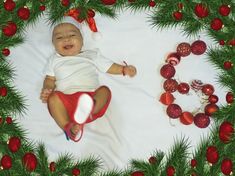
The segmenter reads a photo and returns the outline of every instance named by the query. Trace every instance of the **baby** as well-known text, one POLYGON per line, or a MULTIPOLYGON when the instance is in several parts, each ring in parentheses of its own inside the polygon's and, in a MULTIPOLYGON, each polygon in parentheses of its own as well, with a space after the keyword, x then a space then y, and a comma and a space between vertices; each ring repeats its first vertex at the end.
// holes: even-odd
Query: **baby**
POLYGON ((52 37, 52 42, 55 48, 56 53, 51 57, 47 65, 45 78, 43 83, 43 87, 40 96, 43 103, 47 103, 49 111, 51 115, 59 126, 65 133, 68 140, 70 139, 76 142, 81 139, 83 132, 83 128, 86 123, 90 123, 98 118, 103 116, 107 109, 111 98, 111 91, 106 85, 99 86, 97 70, 111 74, 122 74, 123 76, 127 75, 131 77, 136 76, 136 68, 131 65, 121 65, 113 62, 104 57, 97 51, 86 50, 88 51, 82 51, 83 43, 83 38, 80 29, 80 25, 74 18, 66 16, 62 22, 54 27, 52 37))

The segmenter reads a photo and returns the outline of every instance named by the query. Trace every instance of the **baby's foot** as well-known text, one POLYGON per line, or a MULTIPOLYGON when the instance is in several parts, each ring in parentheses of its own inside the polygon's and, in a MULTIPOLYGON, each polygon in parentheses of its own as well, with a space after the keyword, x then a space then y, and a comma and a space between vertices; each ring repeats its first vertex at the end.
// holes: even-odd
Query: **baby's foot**
POLYGON ((70 130, 72 134, 72 135, 76 136, 78 134, 80 130, 80 125, 78 124, 74 124, 71 128, 70 130))

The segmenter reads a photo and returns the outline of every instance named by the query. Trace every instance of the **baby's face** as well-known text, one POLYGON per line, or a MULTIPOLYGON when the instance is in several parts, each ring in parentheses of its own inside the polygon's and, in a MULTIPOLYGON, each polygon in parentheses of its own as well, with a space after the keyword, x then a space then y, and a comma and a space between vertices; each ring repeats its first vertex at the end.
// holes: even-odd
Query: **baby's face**
POLYGON ((79 29, 73 25, 69 23, 62 23, 55 27, 53 31, 52 41, 56 51, 61 55, 64 56, 73 56, 79 54, 83 45, 83 39, 81 33, 79 29))

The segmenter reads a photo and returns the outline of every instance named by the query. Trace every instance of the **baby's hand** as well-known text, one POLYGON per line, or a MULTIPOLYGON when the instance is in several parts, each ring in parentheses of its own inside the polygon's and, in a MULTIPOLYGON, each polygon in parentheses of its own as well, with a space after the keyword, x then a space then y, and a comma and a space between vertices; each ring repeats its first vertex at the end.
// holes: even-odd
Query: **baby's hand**
POLYGON ((137 71, 136 70, 135 66, 129 65, 128 65, 124 67, 124 75, 127 75, 131 77, 135 76, 137 71))
POLYGON ((41 99, 43 103, 47 103, 48 98, 51 93, 52 93, 52 89, 43 88, 40 95, 40 99, 41 99))

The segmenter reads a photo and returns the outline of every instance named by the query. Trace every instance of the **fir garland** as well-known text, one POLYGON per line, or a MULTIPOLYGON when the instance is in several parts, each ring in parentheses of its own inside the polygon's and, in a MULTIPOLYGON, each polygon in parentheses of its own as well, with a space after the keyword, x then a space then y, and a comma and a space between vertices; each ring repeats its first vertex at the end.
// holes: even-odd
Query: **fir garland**
POLYGON ((235 106, 233 102, 233 96, 235 92, 235 70, 233 66, 235 62, 235 2, 230 0, 216 0, 212 1, 202 0, 194 0, 192 1, 184 0, 102 0, 6 0, 0 3, 0 48, 2 52, 0 52, 0 152, 0 175, 11 175, 18 176, 35 175, 75 175, 130 176, 152 176, 165 175, 169 176, 198 175, 208 176, 221 175, 231 175, 234 170, 235 156, 234 118, 235 106), (16 122, 16 115, 24 113, 26 107, 24 97, 13 87, 14 70, 5 57, 9 56, 10 48, 23 42, 23 33, 26 26, 30 24, 36 23, 38 18, 47 10, 50 22, 53 23, 62 18, 63 14, 71 8, 80 8, 80 13, 79 18, 84 19, 88 16, 88 10, 92 10, 95 12, 108 17, 115 18, 117 10, 125 10, 125 8, 129 8, 134 11, 139 11, 148 10, 152 13, 150 17, 150 23, 158 29, 162 29, 169 27, 181 26, 186 36, 196 36, 201 30, 205 30, 217 46, 210 49, 207 55, 209 60, 219 71, 219 83, 230 90, 226 96, 227 105, 223 105, 217 113, 213 114, 216 124, 211 133, 207 138, 203 139, 192 156, 188 152, 189 144, 186 138, 176 139, 174 145, 168 154, 158 151, 154 152, 150 158, 146 161, 132 160, 129 168, 123 171, 112 171, 100 173, 99 169, 101 166, 99 158, 91 157, 81 161, 74 161, 73 157, 69 154, 65 154, 58 157, 56 161, 49 163, 47 153, 43 144, 35 144, 31 142, 26 137, 25 131, 16 122))

